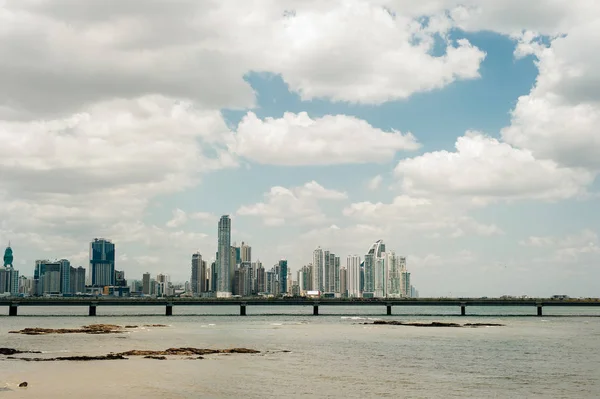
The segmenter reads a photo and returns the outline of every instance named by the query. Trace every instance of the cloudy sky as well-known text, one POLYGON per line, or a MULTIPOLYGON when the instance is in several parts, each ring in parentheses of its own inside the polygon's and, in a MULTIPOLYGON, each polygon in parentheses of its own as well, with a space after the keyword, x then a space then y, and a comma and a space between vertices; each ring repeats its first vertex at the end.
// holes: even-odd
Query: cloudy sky
POLYGON ((35 258, 68 258, 76 265, 87 265, 89 241, 95 237, 112 238, 118 251, 117 269, 124 269, 128 278, 140 278, 143 272, 169 273, 176 282, 188 280, 191 254, 198 250, 207 258, 215 257, 218 216, 232 215, 232 241, 251 243, 254 255, 268 267, 284 256, 294 271, 311 260, 312 251, 318 244, 342 256, 365 253, 371 243, 383 238, 388 248, 406 256, 412 279, 422 296, 510 294, 600 296, 600 210, 598 173, 600 166, 600 4, 594 0, 341 0, 323 1, 261 0, 251 1, 139 0, 0 0, 0 242, 12 241, 17 269, 31 276, 35 258))

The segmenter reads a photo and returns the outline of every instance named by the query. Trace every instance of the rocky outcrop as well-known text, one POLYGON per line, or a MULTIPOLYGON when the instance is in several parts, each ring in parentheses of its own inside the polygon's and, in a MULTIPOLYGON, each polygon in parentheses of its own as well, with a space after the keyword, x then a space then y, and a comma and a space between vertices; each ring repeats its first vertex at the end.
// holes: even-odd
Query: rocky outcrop
POLYGON ((24 351, 12 348, 0 348, 0 355, 11 356, 9 355, 28 353, 42 353, 39 351, 24 351))
POLYGON ((377 320, 370 323, 361 323, 367 325, 389 325, 402 326, 425 327, 449 327, 456 328, 469 327, 474 328, 478 327, 499 326, 504 326, 503 324, 491 323, 467 323, 463 325, 458 323, 444 322, 432 322, 430 323, 416 322, 388 321, 382 320, 377 320))
POLYGON ((231 354, 235 353, 250 354, 256 354, 261 352, 253 349, 243 348, 221 349, 213 349, 199 348, 185 347, 183 348, 171 348, 164 350, 134 350, 118 353, 118 355, 127 356, 142 356, 146 357, 151 356, 192 356, 196 355, 200 356, 214 354, 231 354))
POLYGON ((144 358, 149 359, 160 360, 164 360, 168 359, 164 356, 159 356, 147 355, 149 356, 144 356, 144 358))
POLYGON ((20 388, 23 388, 28 386, 28 383, 26 382, 21 382, 19 385, 20 388))
MULTIPOLYGON (((25 328, 21 330, 13 331, 9 331, 9 333, 17 334, 32 335, 62 334, 73 334, 77 333, 92 334, 117 334, 125 332, 125 330, 139 327, 135 325, 127 325, 124 327, 118 325, 106 324, 93 324, 91 325, 83 326, 80 328, 54 329, 46 328, 25 328)), ((149 325, 144 325, 144 327, 167 327, 166 325, 158 324, 153 324, 149 325)))
POLYGON ((8 357, 8 359, 16 359, 25 361, 38 362, 61 361, 85 361, 108 360, 127 360, 127 358, 123 356, 116 354, 107 354, 109 355, 93 356, 68 356, 49 358, 37 358, 15 357, 8 357))

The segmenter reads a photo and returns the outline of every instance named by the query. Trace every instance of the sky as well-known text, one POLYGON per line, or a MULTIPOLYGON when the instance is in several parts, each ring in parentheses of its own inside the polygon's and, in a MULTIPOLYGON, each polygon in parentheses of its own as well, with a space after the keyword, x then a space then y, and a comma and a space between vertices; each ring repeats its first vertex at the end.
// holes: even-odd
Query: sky
POLYGON ((99 236, 116 243, 117 266, 130 279, 139 279, 144 272, 169 274, 174 282, 189 280, 192 253, 199 251, 205 259, 215 258, 218 217, 227 213, 232 219, 232 242, 251 244, 253 260, 260 259, 266 268, 286 257, 293 272, 309 262, 317 245, 345 259, 350 254, 364 255, 374 240, 383 239, 388 249, 405 256, 412 281, 422 296, 569 295, 575 297, 600 297, 600 180, 600 3, 593 0, 328 0, 175 1, 149 0, 0 0, 0 242, 11 242, 17 270, 32 276, 35 259, 67 258, 76 266, 88 266, 89 242, 99 236))

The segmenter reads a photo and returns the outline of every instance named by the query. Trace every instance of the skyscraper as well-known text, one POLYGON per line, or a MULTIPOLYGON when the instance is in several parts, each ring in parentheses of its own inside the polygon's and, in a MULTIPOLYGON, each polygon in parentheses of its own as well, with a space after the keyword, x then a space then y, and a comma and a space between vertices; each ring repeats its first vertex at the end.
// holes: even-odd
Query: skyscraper
POLYGON ((228 215, 223 215, 220 219, 218 225, 218 241, 217 264, 217 296, 227 296, 231 295, 232 289, 232 284, 233 272, 231 269, 231 220, 228 215))
POLYGON ((319 247, 313 251, 313 257, 312 268, 313 266, 312 275, 312 290, 317 290, 323 292, 324 287, 323 286, 324 252, 319 245, 319 247))
POLYGON ((243 242, 241 244, 240 250, 241 248, 241 262, 251 262, 251 247, 247 244, 243 242))
POLYGON ((203 261, 201 254, 199 252, 192 254, 191 271, 191 287, 192 293, 197 294, 205 291, 201 288, 206 286, 205 282, 206 276, 202 274, 206 272, 202 270, 203 261))
POLYGON ((288 284, 287 286, 288 268, 287 260, 283 259, 279 261, 279 281, 280 287, 279 292, 283 295, 287 294, 288 284))
POLYGON ((347 268, 347 283, 348 297, 353 298, 357 298, 361 296, 360 289, 360 256, 356 255, 352 255, 347 257, 346 270, 347 268))
POLYGON ((94 286, 114 286, 115 256, 115 246, 111 241, 101 238, 95 238, 93 242, 90 243, 90 272, 91 284, 94 286))

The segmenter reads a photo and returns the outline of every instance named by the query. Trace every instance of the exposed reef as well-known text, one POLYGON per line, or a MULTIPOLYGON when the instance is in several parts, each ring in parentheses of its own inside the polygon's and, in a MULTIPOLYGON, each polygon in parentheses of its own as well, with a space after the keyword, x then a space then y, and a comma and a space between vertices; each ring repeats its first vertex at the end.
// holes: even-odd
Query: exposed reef
MULTIPOLYGON (((139 326, 131 325, 127 325, 124 327, 118 325, 108 324, 93 324, 91 325, 83 326, 80 328, 55 329, 49 328, 25 328, 21 330, 9 331, 9 333, 17 334, 32 335, 63 334, 73 334, 77 333, 90 334, 116 334, 123 333, 127 329, 137 328, 139 326)), ((166 325, 160 324, 148 324, 143 327, 167 327, 166 325)))
POLYGON ((9 355, 28 353, 41 353, 43 352, 37 351, 24 351, 12 348, 0 348, 0 355, 11 356, 9 355))
MULTIPOLYGON (((126 360, 130 357, 135 356, 140 356, 147 359, 162 360, 167 360, 167 356, 184 356, 188 359, 203 359, 203 355, 218 354, 257 354, 261 351, 245 348, 217 349, 183 347, 185 348, 169 348, 165 350, 134 350, 118 353, 110 353, 106 355, 94 356, 64 356, 47 358, 35 357, 23 357, 7 356, 6 359, 19 360, 34 362, 65 361, 85 361, 108 360, 126 360)), ((10 348, 1 348, 0 354, 7 355, 11 355, 25 353, 42 353, 33 351, 22 351, 10 348)))
POLYGON ((470 328, 498 326, 504 326, 503 324, 493 323, 469 323, 463 324, 448 322, 432 322, 428 323, 418 322, 387 321, 384 320, 376 320, 371 323, 360 323, 367 325, 389 325, 402 326, 425 327, 444 327, 461 328, 465 327, 470 328))

